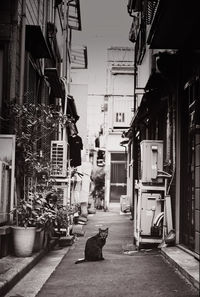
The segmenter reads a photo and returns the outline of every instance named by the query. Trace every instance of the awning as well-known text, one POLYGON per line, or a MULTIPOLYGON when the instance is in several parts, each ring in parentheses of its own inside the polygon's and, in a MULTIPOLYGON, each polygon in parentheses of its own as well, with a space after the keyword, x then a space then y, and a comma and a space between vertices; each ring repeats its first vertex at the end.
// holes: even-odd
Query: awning
POLYGON ((49 83, 51 87, 52 92, 55 98, 60 98, 64 99, 65 96, 64 91, 63 89, 61 80, 59 78, 58 73, 56 68, 45 68, 44 73, 45 77, 46 76, 49 83))
POLYGON ((164 76, 160 73, 156 72, 153 72, 150 76, 147 83, 145 87, 145 92, 142 98, 140 105, 137 110, 132 120, 131 125, 138 126, 147 124, 148 119, 153 118, 157 115, 166 103, 165 99, 171 91, 172 90, 172 86, 169 80, 164 76))
POLYGON ((51 58, 51 55, 48 46, 44 37, 40 26, 36 25, 26 25, 26 42, 25 44, 26 50, 30 52, 34 58, 51 58))
POLYGON ((156 72, 151 74, 145 87, 145 91, 144 96, 146 98, 148 98, 153 92, 154 94, 160 92, 158 93, 162 96, 166 95, 166 93, 169 93, 172 89, 172 85, 170 85, 170 81, 165 76, 160 73, 159 73, 156 72))
POLYGON ((199 34, 200 23, 199 10, 199 1, 193 0, 189 1, 185 1, 177 0, 179 1, 170 0, 164 1, 160 0, 157 8, 156 13, 151 26, 148 37, 147 42, 150 46, 150 48, 159 49, 200 49, 200 38, 196 38, 199 34))

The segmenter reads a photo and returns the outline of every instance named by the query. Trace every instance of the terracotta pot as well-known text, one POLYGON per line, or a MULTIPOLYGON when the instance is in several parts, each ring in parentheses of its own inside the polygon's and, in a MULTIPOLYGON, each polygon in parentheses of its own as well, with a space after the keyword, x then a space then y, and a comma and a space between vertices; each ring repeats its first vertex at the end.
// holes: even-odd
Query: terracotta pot
POLYGON ((26 227, 28 228, 16 226, 12 226, 13 236, 14 251, 16 256, 19 257, 27 257, 32 255, 34 244, 35 239, 36 229, 35 227, 26 227))

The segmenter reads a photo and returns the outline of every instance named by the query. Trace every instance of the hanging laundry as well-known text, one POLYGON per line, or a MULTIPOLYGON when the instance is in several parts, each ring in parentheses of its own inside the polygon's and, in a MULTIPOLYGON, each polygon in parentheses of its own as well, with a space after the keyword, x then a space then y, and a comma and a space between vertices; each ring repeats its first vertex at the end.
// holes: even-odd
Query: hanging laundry
POLYGON ((81 150, 83 149, 83 145, 81 137, 78 135, 74 135, 69 137, 70 156, 70 166, 72 167, 76 167, 81 165, 81 150))

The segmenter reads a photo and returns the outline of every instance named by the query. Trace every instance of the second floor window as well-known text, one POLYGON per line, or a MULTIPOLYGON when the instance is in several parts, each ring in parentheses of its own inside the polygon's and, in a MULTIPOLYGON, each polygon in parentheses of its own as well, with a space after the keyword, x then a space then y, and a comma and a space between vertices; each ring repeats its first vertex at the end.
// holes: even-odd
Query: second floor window
POLYGON ((123 112, 117 112, 116 115, 116 122, 120 123, 121 122, 125 122, 125 113, 123 112))

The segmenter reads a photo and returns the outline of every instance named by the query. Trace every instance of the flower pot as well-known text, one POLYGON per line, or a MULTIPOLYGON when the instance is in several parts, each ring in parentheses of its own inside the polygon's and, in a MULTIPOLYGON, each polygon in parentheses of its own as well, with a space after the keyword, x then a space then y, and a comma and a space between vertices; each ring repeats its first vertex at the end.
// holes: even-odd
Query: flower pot
POLYGON ((39 228, 41 229, 36 229, 35 239, 34 244, 33 251, 36 252, 40 251, 43 247, 44 239, 44 229, 39 228))
POLYGON ((16 256, 19 257, 27 257, 32 255, 34 244, 35 239, 36 229, 35 227, 29 227, 25 228, 25 227, 12 226, 13 232, 13 237, 14 251, 16 256))

